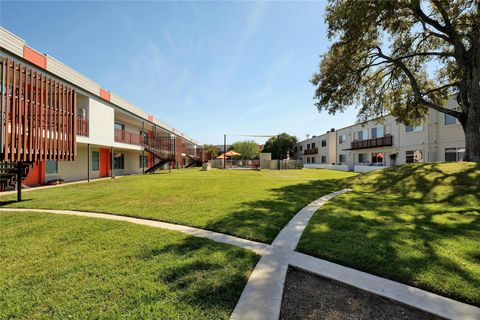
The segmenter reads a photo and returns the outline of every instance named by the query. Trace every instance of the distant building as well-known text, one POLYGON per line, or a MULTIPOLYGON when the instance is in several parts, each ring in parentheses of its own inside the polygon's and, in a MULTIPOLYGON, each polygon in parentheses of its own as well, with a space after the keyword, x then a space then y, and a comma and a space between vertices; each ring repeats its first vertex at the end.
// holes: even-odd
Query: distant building
MULTIPOLYGON (((302 161, 306 167, 333 167, 344 170, 369 171, 375 168, 415 162, 457 161, 462 160, 465 150, 464 134, 461 126, 455 118, 437 111, 431 110, 423 124, 416 126, 406 126, 396 121, 392 116, 388 116, 360 124, 353 125, 316 136, 298 143, 298 159, 302 161)), ((457 108, 457 103, 453 98, 447 102, 447 108, 457 108)))

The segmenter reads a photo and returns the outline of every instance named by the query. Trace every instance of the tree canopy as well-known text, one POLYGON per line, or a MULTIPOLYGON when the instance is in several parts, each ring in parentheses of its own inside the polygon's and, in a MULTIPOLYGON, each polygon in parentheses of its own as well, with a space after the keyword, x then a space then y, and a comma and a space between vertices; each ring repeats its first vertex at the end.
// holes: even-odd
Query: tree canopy
POLYGON ((359 107, 359 122, 391 114, 404 124, 417 124, 424 120, 430 108, 457 118, 464 128, 466 143, 465 160, 480 161, 480 13, 479 2, 474 0, 344 0, 330 1, 326 9, 326 21, 328 25, 328 37, 333 43, 326 54, 321 57, 320 69, 310 80, 316 86, 315 103, 319 111, 325 110, 332 114, 343 111, 354 104, 359 107), (455 96, 459 106, 458 110, 445 108, 446 100, 455 96))
POLYGON ((237 142, 233 143, 230 149, 241 154, 240 156, 236 156, 235 158, 242 159, 251 159, 258 158, 260 152, 260 148, 258 144, 254 141, 239 141, 241 142, 237 142))
POLYGON ((272 159, 286 159, 288 154, 292 159, 295 155, 294 151, 297 144, 297 138, 286 133, 283 133, 276 136, 270 138, 265 144, 263 148, 262 152, 271 153, 272 155, 272 159))
POLYGON ((218 156, 218 148, 214 145, 205 144, 204 147, 204 148, 206 159, 210 160, 213 159, 218 156))

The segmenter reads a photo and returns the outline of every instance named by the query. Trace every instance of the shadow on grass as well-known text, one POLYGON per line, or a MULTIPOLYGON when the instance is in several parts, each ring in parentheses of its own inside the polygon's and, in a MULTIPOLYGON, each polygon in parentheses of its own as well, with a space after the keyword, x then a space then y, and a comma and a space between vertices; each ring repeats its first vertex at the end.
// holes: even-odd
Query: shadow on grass
MULTIPOLYGON (((0 201, 0 207, 7 206, 11 204, 20 203, 16 200, 3 200, 5 201, 0 201)), ((31 199, 22 199, 24 200, 20 201, 21 203, 31 201, 31 199)))
POLYGON ((238 235, 244 238, 271 243, 279 232, 290 220, 297 212, 310 203, 320 197, 327 194, 344 188, 346 184, 344 179, 327 179, 323 180, 313 180, 308 182, 271 189, 270 192, 274 195, 273 199, 252 201, 248 201, 241 203, 241 209, 232 212, 227 216, 211 221, 205 228, 229 234, 238 235))
POLYGON ((480 164, 470 164, 467 169, 457 172, 445 172, 445 168, 437 164, 405 166, 354 178, 355 190, 343 196, 338 197, 317 212, 305 233, 297 250, 341 264, 429 290, 468 303, 480 306, 480 246, 477 241, 480 237, 480 164), (377 181, 371 179, 373 175, 383 178, 377 181))
POLYGON ((144 252, 140 255, 141 259, 148 260, 165 253, 174 252, 180 262, 170 266, 160 274, 157 275, 157 281, 165 283, 174 291, 179 292, 179 299, 204 310, 221 310, 228 309, 233 310, 248 280, 248 274, 238 272, 238 270, 251 271, 260 258, 252 252, 227 245, 222 245, 221 259, 215 259, 215 253, 211 260, 205 261, 205 255, 219 249, 218 244, 206 239, 191 237, 187 237, 183 241, 144 252), (224 261, 240 261, 235 266, 225 266, 224 261))
POLYGON ((351 178, 350 182, 362 191, 371 192, 382 192, 394 194, 401 196, 406 199, 433 201, 446 201, 455 204, 463 204, 459 199, 466 194, 470 194, 480 198, 480 163, 424 163, 399 166, 376 171, 366 175, 361 175, 351 178), (440 186, 449 187, 448 190, 442 190, 438 193, 433 189, 440 186))

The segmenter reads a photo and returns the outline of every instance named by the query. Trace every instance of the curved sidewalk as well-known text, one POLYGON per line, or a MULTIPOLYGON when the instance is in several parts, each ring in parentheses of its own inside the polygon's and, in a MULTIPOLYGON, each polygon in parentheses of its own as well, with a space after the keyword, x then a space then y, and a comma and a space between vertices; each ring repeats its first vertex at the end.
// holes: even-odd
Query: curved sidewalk
POLYGON ((244 239, 233 236, 197 228, 151 220, 110 214, 67 210, 34 209, 16 208, 0 208, 0 211, 33 212, 44 212, 56 214, 71 215, 122 221, 158 228, 182 232, 197 237, 201 237, 251 250, 262 256, 252 273, 232 314, 230 319, 267 320, 273 320, 279 317, 284 285, 287 271, 290 265, 326 278, 332 279, 431 313, 449 319, 475 320, 480 318, 480 308, 453 300, 427 291, 373 275, 304 254, 296 252, 295 249, 306 226, 317 209, 330 199, 349 190, 345 189, 321 197, 300 210, 280 232, 271 245, 244 239))

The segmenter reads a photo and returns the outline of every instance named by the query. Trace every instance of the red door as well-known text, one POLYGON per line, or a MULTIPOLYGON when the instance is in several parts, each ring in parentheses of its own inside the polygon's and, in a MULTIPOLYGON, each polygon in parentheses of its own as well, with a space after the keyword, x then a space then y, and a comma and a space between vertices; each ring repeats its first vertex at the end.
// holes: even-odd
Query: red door
POLYGON ((45 183, 45 161, 40 161, 31 167, 30 166, 29 172, 25 180, 24 179, 24 184, 28 186, 32 186, 41 185, 45 183))
POLYGON ((110 149, 106 148, 100 148, 100 158, 99 160, 100 164, 100 168, 99 173, 100 177, 108 177, 110 174, 110 149))

